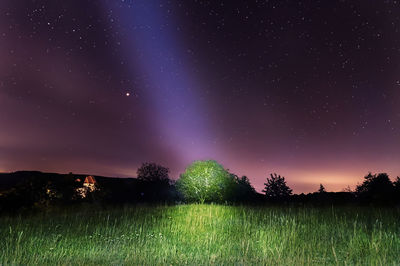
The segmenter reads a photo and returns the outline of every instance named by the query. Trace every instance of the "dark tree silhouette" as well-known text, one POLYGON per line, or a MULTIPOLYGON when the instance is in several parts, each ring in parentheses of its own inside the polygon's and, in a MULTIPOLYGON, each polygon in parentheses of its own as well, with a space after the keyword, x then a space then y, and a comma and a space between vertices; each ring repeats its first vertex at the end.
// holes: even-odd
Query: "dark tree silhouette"
POLYGON ((393 183, 394 187, 396 191, 396 192, 400 192, 400 178, 398 175, 396 179, 393 183))
POLYGON ((70 175, 64 175, 49 173, 43 173, 35 171, 30 172, 26 171, 27 172, 19 172, 10 175, 20 175, 25 177, 7 193, 7 203, 8 207, 17 209, 23 207, 47 208, 51 205, 60 204, 69 204, 73 202, 77 199, 77 194, 76 190, 78 186, 72 174, 70 175))
POLYGON ((275 173, 270 175, 271 177, 267 179, 267 183, 264 183, 265 187, 263 191, 268 199, 273 200, 283 200, 288 198, 292 193, 292 189, 290 189, 287 185, 284 177, 276 174, 275 173))
POLYGON ((143 181, 158 182, 169 182, 169 169, 155 163, 150 163, 146 162, 148 163, 143 163, 141 167, 137 170, 137 177, 138 179, 143 181))
POLYGON ((251 184, 249 179, 245 176, 239 177, 235 174, 231 174, 231 176, 235 182, 235 188, 232 197, 231 201, 238 202, 252 202, 257 200, 257 193, 254 188, 251 184))
POLYGON ((394 189, 395 199, 397 203, 400 203, 400 177, 398 176, 393 183, 394 189))
POLYGON ((255 193, 255 190, 251 184, 249 178, 246 176, 242 176, 241 178, 237 177, 236 179, 241 191, 245 192, 247 194, 251 193, 255 193))
POLYGON ((30 177, 22 182, 17 187, 15 191, 19 198, 23 199, 23 206, 46 207, 50 205, 50 202, 54 201, 60 198, 60 194, 57 190, 53 182, 46 176, 41 175, 36 173, 30 177))
POLYGON ((169 177, 169 169, 155 163, 143 163, 141 167, 137 171, 137 180, 141 181, 139 190, 141 195, 141 200, 148 201, 165 201, 169 199, 173 189, 172 183, 169 177))
POLYGON ((320 186, 318 190, 318 192, 322 194, 322 193, 326 193, 326 189, 325 188, 321 183, 320 186))
POLYGON ((348 186, 342 189, 341 192, 351 193, 355 193, 354 192, 349 185, 348 186))
POLYGON ((394 188, 393 184, 390 180, 388 175, 385 173, 374 174, 374 176, 370 173, 364 177, 364 182, 360 185, 357 186, 356 191, 357 195, 362 202, 367 203, 371 203, 386 204, 390 202, 393 198, 394 192, 394 188))

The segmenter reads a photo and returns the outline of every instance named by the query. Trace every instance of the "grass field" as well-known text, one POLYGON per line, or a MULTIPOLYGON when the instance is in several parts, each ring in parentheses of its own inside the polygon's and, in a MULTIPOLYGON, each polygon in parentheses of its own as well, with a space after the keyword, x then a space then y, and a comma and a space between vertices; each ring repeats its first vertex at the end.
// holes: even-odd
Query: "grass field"
POLYGON ((50 264, 54 265, 65 264, 81 265, 108 264, 187 264, 191 265, 208 264, 275 264, 294 265, 313 264, 318 265, 329 264, 360 264, 396 265, 400 264, 400 213, 399 209, 345 208, 329 208, 243 207, 212 205, 179 205, 177 206, 142 206, 117 209, 91 209, 87 206, 74 210, 68 210, 37 214, 24 217, 0 217, 0 264, 33 264, 37 265, 50 264))

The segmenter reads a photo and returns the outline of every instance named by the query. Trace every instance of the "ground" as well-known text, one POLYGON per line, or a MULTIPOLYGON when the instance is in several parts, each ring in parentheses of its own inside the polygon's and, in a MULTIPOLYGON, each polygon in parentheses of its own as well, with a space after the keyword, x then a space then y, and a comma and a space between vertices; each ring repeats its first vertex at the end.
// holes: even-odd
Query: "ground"
POLYGON ((29 264, 34 265, 53 264, 93 265, 104 264, 182 264, 197 265, 202 264, 295 265, 312 264, 316 265, 327 264, 372 264, 389 265, 400 264, 400 210, 356 207, 300 208, 286 207, 263 207, 204 205, 179 205, 175 206, 135 206, 123 208, 92 208, 88 206, 82 206, 76 209, 50 211, 20 216, 0 216, 0 264, 29 264))

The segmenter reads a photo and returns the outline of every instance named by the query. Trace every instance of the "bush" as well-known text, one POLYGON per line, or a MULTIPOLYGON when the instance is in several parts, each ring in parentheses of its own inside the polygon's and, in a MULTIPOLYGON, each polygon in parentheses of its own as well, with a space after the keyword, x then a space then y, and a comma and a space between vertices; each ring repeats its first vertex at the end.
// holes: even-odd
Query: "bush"
POLYGON ((235 186, 235 182, 228 171, 225 170, 222 165, 213 160, 206 160, 204 161, 196 161, 187 167, 185 171, 177 182, 177 188, 187 202, 197 202, 201 203, 208 202, 224 202, 229 200, 234 192, 235 186))

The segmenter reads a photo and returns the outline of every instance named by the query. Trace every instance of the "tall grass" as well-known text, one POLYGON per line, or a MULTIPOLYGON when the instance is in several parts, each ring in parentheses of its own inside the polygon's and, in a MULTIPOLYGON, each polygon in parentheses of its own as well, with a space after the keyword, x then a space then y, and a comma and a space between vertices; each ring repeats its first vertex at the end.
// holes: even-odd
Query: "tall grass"
POLYGON ((58 264, 88 265, 109 264, 188 264, 192 265, 207 264, 264 264, 273 265, 277 264, 294 265, 313 264, 317 265, 332 264, 370 264, 391 265, 400 264, 400 211, 395 209, 347 208, 328 208, 324 209, 277 207, 245 207, 213 205, 180 205, 176 206, 141 206, 117 209, 91 209, 87 207, 77 210, 68 210, 25 216, 0 218, 0 264, 58 264))

